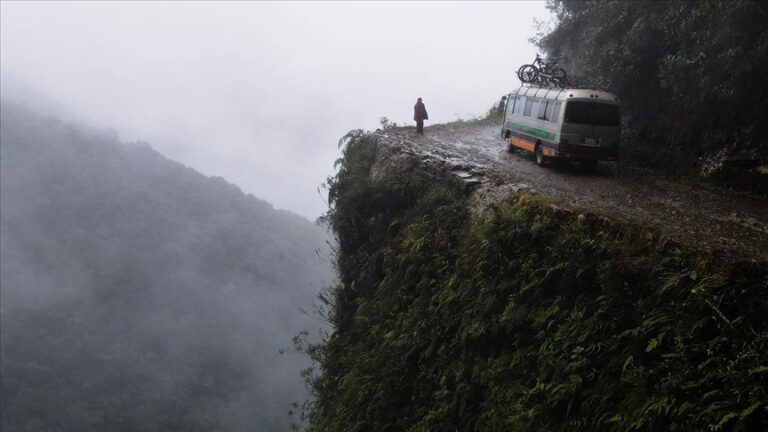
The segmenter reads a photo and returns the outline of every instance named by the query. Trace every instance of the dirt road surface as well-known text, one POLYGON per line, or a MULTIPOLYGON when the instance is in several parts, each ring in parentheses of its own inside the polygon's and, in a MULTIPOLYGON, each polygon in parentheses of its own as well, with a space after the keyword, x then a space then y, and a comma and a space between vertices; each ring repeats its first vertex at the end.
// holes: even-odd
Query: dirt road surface
POLYGON ((456 174, 470 185, 477 186, 474 192, 488 197, 501 196, 505 193, 523 191, 552 198, 557 202, 572 208, 582 208, 655 227, 676 241, 702 248, 726 251, 734 257, 768 261, 768 201, 663 179, 658 174, 627 169, 613 163, 601 163, 597 173, 587 173, 577 164, 561 164, 545 167, 536 166, 532 154, 522 151, 507 152, 505 141, 501 139, 499 125, 487 122, 458 122, 427 127, 424 136, 417 136, 413 127, 390 128, 376 132, 381 142, 397 150, 416 155, 424 160, 447 164, 456 174))

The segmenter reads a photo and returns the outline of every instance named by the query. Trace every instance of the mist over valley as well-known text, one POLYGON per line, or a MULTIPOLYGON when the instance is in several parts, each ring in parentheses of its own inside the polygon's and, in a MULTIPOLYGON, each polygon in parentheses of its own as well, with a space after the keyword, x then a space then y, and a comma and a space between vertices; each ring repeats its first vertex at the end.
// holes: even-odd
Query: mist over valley
POLYGON ((1 196, 0 212, 2 380, 2 430, 285 430, 291 403, 306 398, 301 372, 307 361, 289 349, 292 338, 304 330, 316 339, 324 325, 301 311, 312 311, 318 291, 333 282, 329 236, 324 228, 288 211, 278 210, 220 178, 208 178, 159 154, 145 143, 122 143, 109 131, 77 127, 3 100, 0 134, 1 196))

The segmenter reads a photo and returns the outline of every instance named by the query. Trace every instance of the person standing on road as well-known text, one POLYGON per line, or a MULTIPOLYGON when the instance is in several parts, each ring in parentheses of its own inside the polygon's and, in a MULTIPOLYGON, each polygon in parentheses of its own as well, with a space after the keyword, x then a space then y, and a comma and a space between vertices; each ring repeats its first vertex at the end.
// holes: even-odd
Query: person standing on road
POLYGON ((422 98, 418 98, 416 103, 414 107, 414 119, 417 125, 417 133, 423 135, 423 130, 424 120, 428 120, 428 115, 425 106, 422 102, 422 98))

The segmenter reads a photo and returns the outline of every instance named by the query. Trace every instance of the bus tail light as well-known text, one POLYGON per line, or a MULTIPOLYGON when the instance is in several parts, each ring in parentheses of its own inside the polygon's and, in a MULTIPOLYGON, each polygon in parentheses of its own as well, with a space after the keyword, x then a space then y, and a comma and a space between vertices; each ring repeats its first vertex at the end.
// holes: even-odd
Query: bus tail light
POLYGON ((570 152, 571 150, 569 143, 567 139, 561 139, 559 144, 558 149, 561 152, 570 152))

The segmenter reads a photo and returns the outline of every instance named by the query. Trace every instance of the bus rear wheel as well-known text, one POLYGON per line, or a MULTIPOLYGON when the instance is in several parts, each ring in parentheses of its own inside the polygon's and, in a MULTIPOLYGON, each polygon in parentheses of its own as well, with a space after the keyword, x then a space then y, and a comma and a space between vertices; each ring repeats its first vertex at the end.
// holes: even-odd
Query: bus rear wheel
POLYGON ((579 162, 582 168, 582 169, 588 173, 593 174, 597 172, 598 168, 598 161, 596 160, 583 160, 579 162))
POLYGON ((546 159, 543 153, 543 152, 541 144, 537 143, 535 146, 534 152, 536 164, 539 166, 544 166, 546 162, 546 159))

